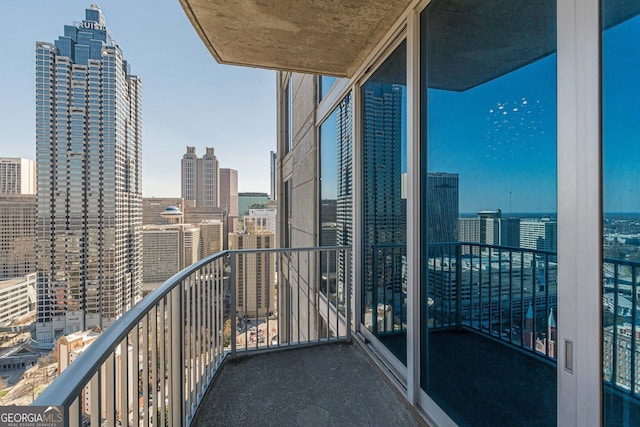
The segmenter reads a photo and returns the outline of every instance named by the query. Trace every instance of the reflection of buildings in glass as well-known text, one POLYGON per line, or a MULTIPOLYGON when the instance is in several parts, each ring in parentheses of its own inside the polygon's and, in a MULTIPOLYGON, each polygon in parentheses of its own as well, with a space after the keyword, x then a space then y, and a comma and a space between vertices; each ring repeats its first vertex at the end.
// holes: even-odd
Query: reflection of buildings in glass
POLYGON ((633 340, 633 331, 632 324, 628 323, 618 325, 615 329, 613 325, 605 327, 603 333, 604 346, 603 351, 603 374, 604 380, 610 382, 623 389, 631 391, 632 378, 635 386, 634 393, 640 393, 640 370, 637 366, 632 366, 632 360, 640 361, 640 346, 636 345, 640 338, 640 327, 636 327, 635 336, 633 340), (633 356, 632 349, 635 349, 635 359, 633 356), (635 373, 635 380, 632 377, 632 373, 635 373))
MULTIPOLYGON (((328 285, 329 293, 336 293, 337 273, 337 261, 335 252, 321 253, 319 270, 321 275, 321 291, 325 293, 328 285)), ((339 229, 338 223, 334 222, 323 222, 321 225, 321 241, 323 246, 337 246, 338 233, 339 229)), ((344 274, 344 273, 341 268, 341 273, 344 274)))
POLYGON ((383 300, 385 294, 392 295, 402 292, 402 258, 398 251, 391 252, 375 247, 380 244, 404 243, 406 239, 406 211, 402 196, 402 101, 403 85, 378 82, 374 80, 366 83, 363 88, 363 176, 364 188, 363 207, 364 275, 363 279, 365 300, 364 307, 369 308, 380 303, 388 303, 383 300), (373 266, 374 250, 379 252, 376 257, 379 265, 373 266), (375 274, 378 283, 373 283, 375 274), (373 295, 375 286, 378 295, 373 295))
POLYGON ((528 219, 526 220, 521 220, 519 225, 520 229, 520 247, 544 251, 557 252, 557 222, 546 219, 528 219))
POLYGON ((50 344, 58 335, 86 329, 96 325, 106 328, 133 305, 141 296, 142 271, 141 234, 142 211, 141 198, 141 80, 133 75, 120 47, 112 38, 99 7, 92 5, 86 12, 86 19, 75 25, 64 25, 64 34, 53 43, 36 42, 37 144, 38 287, 37 340, 50 344))
MULTIPOLYGON (((339 105, 336 111, 337 145, 337 184, 336 223, 337 227, 335 245, 340 246, 351 246, 353 233, 352 210, 353 168, 352 164, 353 154, 352 121, 353 115, 351 97, 347 96, 339 105)), ((346 252, 342 251, 338 254, 337 265, 337 291, 339 295, 345 295, 342 289, 347 280, 346 276, 351 268, 347 265, 346 252)))
POLYGON ((459 218, 458 223, 459 228, 458 233, 460 242, 465 242, 480 243, 497 246, 519 247, 520 239, 520 218, 501 218, 501 211, 498 209, 489 211, 479 211, 476 218, 459 218))
POLYGON ((459 201, 458 194, 458 174, 441 173, 429 173, 427 179, 426 207, 427 211, 427 243, 443 243, 458 242, 458 236, 459 201))
MULTIPOLYGON (((456 321, 457 301, 460 301, 460 316, 463 323, 475 328, 488 329, 490 324, 496 327, 500 320, 507 323, 512 319, 521 328, 521 318, 530 305, 535 308, 538 332, 543 331, 542 326, 549 315, 548 308, 557 309, 557 263, 534 261, 526 254, 501 252, 494 252, 490 255, 480 258, 476 255, 468 254, 460 256, 458 265, 455 254, 432 257, 428 258, 428 278, 430 286, 429 300, 430 304, 428 318, 430 326, 452 326, 456 321)), ((506 323, 502 326, 512 328, 506 323)))

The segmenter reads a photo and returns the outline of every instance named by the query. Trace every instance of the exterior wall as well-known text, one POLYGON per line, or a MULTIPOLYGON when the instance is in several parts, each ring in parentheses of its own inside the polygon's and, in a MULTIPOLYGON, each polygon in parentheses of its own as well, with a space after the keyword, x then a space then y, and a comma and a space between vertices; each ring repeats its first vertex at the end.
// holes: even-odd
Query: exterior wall
POLYGON ((519 225, 520 227, 520 246, 524 248, 534 249, 554 252, 557 251, 557 223, 554 221, 528 220, 522 220, 519 225))
MULTIPOLYGON (((278 137, 278 211, 278 239, 280 247, 312 247, 318 244, 319 199, 318 190, 318 161, 316 121, 317 99, 317 77, 313 75, 278 73, 279 92, 278 97, 280 115, 278 137), (288 98, 286 88, 288 78, 291 86, 291 124, 286 123, 288 98), (287 136, 290 131, 291 150, 287 152, 287 136), (285 194, 288 187, 290 194, 285 194)), ((292 301, 297 299, 297 288, 318 290, 317 278, 312 274, 315 270, 314 260, 301 259, 299 263, 294 252, 291 259, 291 267, 283 266, 282 271, 292 268, 293 273, 290 277, 299 277, 304 282, 308 276, 313 283, 287 283, 285 277, 280 277, 279 282, 280 307, 287 307, 286 295, 291 295, 292 301), (295 270, 300 266, 300 272, 295 270)), ((313 338, 318 330, 317 315, 309 319, 293 307, 291 322, 299 324, 302 332, 310 330, 313 338)), ((280 330, 286 341, 288 327, 281 318, 280 330)))
POLYGON ((223 223, 219 220, 210 220, 198 224, 201 236, 201 258, 204 258, 219 252, 223 250, 224 240, 224 228, 223 223))
POLYGON ((161 282, 167 279, 180 270, 181 261, 180 232, 178 229, 167 229, 156 227, 150 228, 146 227, 143 231, 143 282, 161 282))
POLYGON ((14 321, 19 319, 27 315, 34 313, 37 301, 36 292, 37 279, 35 273, 20 278, 4 281, 0 281, 0 326, 8 326, 14 321))
POLYGON ((190 224, 172 224, 170 225, 146 226, 143 230, 143 272, 144 282, 162 282, 181 270, 197 261, 200 257, 200 229, 190 224))
MULTIPOLYGON (((276 221, 277 213, 275 209, 250 209, 248 218, 253 219, 256 230, 264 230, 272 232, 275 236, 276 230, 276 221)), ((247 226, 246 219, 245 221, 245 227, 247 226)))
POLYGON ((21 158, 0 158, 0 194, 36 194, 36 166, 35 161, 21 158))
POLYGON ((0 195, 0 278, 20 277, 36 271, 36 195, 21 195, 0 195))

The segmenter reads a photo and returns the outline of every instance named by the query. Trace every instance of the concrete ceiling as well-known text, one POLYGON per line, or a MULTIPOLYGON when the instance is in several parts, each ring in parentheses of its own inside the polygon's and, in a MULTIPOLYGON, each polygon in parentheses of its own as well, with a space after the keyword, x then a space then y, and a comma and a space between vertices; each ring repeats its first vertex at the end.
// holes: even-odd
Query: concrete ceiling
MULTIPOLYGON (((221 63, 344 77, 351 77, 412 1, 405 0, 179 0, 197 32, 216 60, 221 63)), ((556 51, 556 1, 549 0, 433 0, 422 15, 422 26, 426 31, 427 53, 426 64, 429 87, 447 90, 464 91, 524 66, 556 51)), ((618 24, 639 13, 639 0, 609 0, 603 15, 605 28, 618 24)), ((403 65, 391 68, 402 75, 393 76, 396 84, 404 80, 403 65)))
POLYGON ((346 77, 350 77, 409 5, 411 0, 180 0, 183 9, 201 38, 216 60, 220 63, 346 77))

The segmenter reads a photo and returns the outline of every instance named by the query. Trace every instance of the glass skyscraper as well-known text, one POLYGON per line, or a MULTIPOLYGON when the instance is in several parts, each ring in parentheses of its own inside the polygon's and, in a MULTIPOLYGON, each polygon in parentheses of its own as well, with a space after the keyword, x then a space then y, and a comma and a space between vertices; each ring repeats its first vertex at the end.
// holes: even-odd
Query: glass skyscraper
POLYGON ((141 80, 133 75, 121 49, 112 38, 99 7, 93 4, 86 12, 85 20, 64 26, 64 34, 53 43, 36 42, 36 75, 37 217, 38 289, 37 340, 50 343, 59 335, 89 328, 95 325, 107 327, 140 299, 142 278, 141 247, 142 208, 141 201, 141 80))

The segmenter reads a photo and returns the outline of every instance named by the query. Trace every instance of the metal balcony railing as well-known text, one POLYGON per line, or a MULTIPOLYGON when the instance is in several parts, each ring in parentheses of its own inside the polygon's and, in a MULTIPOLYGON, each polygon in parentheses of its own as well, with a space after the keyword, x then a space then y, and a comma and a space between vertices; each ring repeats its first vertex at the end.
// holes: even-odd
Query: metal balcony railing
MULTIPOLYGON (((475 332, 552 364, 556 364, 557 292, 557 253, 547 251, 464 242, 428 244, 423 273, 429 277, 422 291, 426 322, 431 331, 461 328, 475 332)), ((609 390, 640 400, 640 346, 640 328, 638 315, 640 263, 605 258, 603 268, 603 322, 604 326, 603 367, 605 383, 609 390)), ((398 243, 372 245, 372 270, 373 282, 369 287, 372 301, 364 308, 365 323, 377 336, 406 333, 406 244, 398 243), (377 307, 377 315, 371 315, 372 307, 377 307)))
POLYGON ((269 351, 296 346, 350 339, 351 307, 350 273, 339 275, 345 280, 329 283, 328 279, 336 276, 329 264, 321 262, 321 256, 345 260, 345 266, 350 266, 351 249, 344 247, 324 247, 320 248, 238 250, 225 251, 202 260, 173 276, 121 317, 93 343, 39 396, 34 405, 62 407, 66 426, 88 425, 97 426, 135 425, 178 426, 189 425, 209 385, 225 359, 257 351, 269 351))

